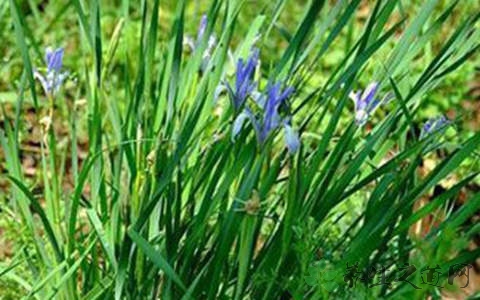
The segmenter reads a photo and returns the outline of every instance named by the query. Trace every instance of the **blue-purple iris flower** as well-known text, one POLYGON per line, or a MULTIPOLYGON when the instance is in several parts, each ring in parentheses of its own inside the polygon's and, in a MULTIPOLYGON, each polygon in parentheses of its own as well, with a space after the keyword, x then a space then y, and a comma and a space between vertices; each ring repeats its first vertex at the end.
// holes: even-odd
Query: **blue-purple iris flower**
MULTIPOLYGON (((184 44, 188 46, 193 53, 199 48, 205 34, 207 28, 208 22, 208 18, 206 14, 204 14, 201 19, 197 33, 197 36, 195 40, 190 36, 186 36, 184 40, 184 44)), ((208 39, 208 43, 206 48, 203 53, 201 69, 203 72, 207 66, 209 61, 210 61, 213 50, 217 43, 216 35, 211 34, 208 39)))
POLYGON ((34 71, 34 77, 39 80, 46 94, 49 95, 54 96, 59 89, 63 83, 67 76, 67 72, 61 72, 63 64, 64 48, 59 48, 54 50, 50 48, 46 48, 46 53, 45 60, 47 67, 45 75, 41 73, 37 70, 34 71))
POLYGON ((446 118, 446 117, 442 115, 428 120, 424 124, 420 134, 420 138, 422 138, 426 136, 444 128, 452 122, 446 118))
POLYGON ((249 95, 253 93, 257 86, 257 84, 254 80, 254 75, 259 59, 259 49, 254 48, 246 62, 241 58, 237 61, 236 75, 235 88, 233 89, 227 81, 226 85, 229 95, 232 100, 233 106, 235 111, 239 111, 245 102, 249 95))
POLYGON ((245 107, 242 113, 239 114, 235 120, 233 126, 232 138, 235 138, 239 133, 242 128, 245 121, 249 120, 255 131, 259 145, 263 145, 273 131, 282 126, 284 130, 286 144, 290 153, 295 153, 298 149, 300 145, 299 135, 294 131, 291 125, 291 116, 289 115, 282 116, 279 110, 283 103, 293 94, 294 90, 292 87, 287 87, 282 90, 280 81, 268 86, 266 94, 262 94, 255 100, 262 110, 260 115, 255 115, 249 107, 245 107))
POLYGON ((363 92, 362 91, 350 92, 349 97, 354 101, 355 109, 355 121, 358 126, 364 126, 369 118, 380 105, 387 102, 392 98, 392 94, 387 94, 380 100, 376 95, 378 91, 379 85, 377 82, 374 82, 369 84, 363 92))
POLYGON ((199 42, 202 40, 203 36, 204 35, 207 28, 208 22, 208 18, 206 14, 203 14, 201 18, 201 19, 197 34, 197 42, 199 42))

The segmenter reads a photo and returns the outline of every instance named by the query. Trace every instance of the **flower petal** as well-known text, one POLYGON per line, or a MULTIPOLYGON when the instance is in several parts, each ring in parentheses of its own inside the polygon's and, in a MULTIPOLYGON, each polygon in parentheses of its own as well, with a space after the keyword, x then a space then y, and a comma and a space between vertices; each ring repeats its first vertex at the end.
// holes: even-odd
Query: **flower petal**
POLYGON ((190 36, 185 36, 183 42, 183 44, 189 47, 192 53, 193 52, 194 52, 196 48, 195 45, 195 43, 192 37, 190 36))
POLYGON ((60 72, 61 68, 62 68, 63 60, 64 49, 62 48, 58 48, 52 53, 50 49, 50 53, 47 53, 47 57, 50 59, 47 62, 47 72, 55 71, 56 72, 60 72))
POLYGON ((297 152, 299 147, 300 147, 300 140, 298 135, 289 124, 284 123, 285 135, 285 141, 288 149, 291 154, 297 152))
POLYGON ((436 132, 437 131, 442 130, 452 122, 445 117, 445 116, 441 115, 441 116, 433 118, 428 119, 424 124, 421 131, 420 135, 420 139, 421 139, 430 134, 432 134, 436 132))
POLYGON ((363 109, 362 109, 355 111, 355 121, 358 127, 359 126, 364 126, 367 122, 369 115, 367 111, 363 109))
POLYGON ((295 91, 295 89, 294 88, 289 86, 290 87, 285 88, 285 89, 280 96, 277 102, 280 104, 282 103, 290 97, 295 91))
POLYGON ((197 43, 201 43, 200 42, 204 35, 208 24, 208 18, 206 14, 203 14, 201 18, 201 19, 197 34, 197 43))
POLYGON ((366 88, 362 94, 361 98, 363 103, 364 101, 368 107, 369 106, 372 100, 373 102, 374 98, 379 86, 378 82, 371 82, 366 88))
POLYGON ((54 93, 58 92, 58 91, 63 84, 64 80, 68 77, 68 73, 66 72, 64 73, 58 74, 55 79, 52 86, 54 93))
POLYGON ((46 55, 45 53, 45 62, 47 66, 49 65, 51 60, 52 60, 53 53, 53 49, 51 47, 47 47, 45 51, 46 55))
POLYGON ((370 115, 372 115, 376 109, 380 106, 381 102, 378 99, 374 98, 369 104, 366 108, 367 113, 370 115))
POLYGON ((236 137, 240 132, 246 119, 249 117, 247 113, 243 112, 241 113, 240 113, 234 121, 233 125, 232 134, 232 141, 234 141, 236 137))
POLYGON ((48 94, 50 91, 49 85, 47 80, 43 74, 42 74, 36 70, 35 70, 33 74, 35 79, 38 79, 43 88, 45 93, 48 94))
POLYGON ((224 83, 222 81, 216 88, 214 92, 214 95, 213 100, 214 104, 216 104, 218 99, 222 93, 226 91, 227 89, 224 83))
POLYGON ((361 91, 355 91, 357 92, 351 91, 349 94, 349 98, 353 101, 355 106, 355 110, 356 110, 360 109, 361 101, 361 97, 360 99, 361 93, 361 91))
POLYGON ((257 90, 253 90, 251 94, 251 96, 257 105, 263 109, 265 108, 265 104, 266 100, 265 99, 265 95, 261 93, 257 90))

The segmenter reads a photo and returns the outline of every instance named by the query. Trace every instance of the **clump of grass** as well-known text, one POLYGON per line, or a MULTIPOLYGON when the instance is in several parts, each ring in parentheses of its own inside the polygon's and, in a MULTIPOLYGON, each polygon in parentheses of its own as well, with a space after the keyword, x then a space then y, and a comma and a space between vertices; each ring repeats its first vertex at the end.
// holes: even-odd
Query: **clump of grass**
MULTIPOLYGON (((420 105, 445 77, 467 62, 479 47, 477 25, 478 15, 462 16, 462 20, 417 74, 410 73, 409 66, 429 45, 455 10, 458 0, 442 10, 441 16, 433 16, 438 0, 425 1, 415 16, 407 16, 400 0, 372 2, 366 21, 355 36, 348 34, 361 1, 312 1, 293 31, 276 28, 286 2, 281 0, 261 8, 244 36, 236 35, 244 1, 212 1, 194 39, 187 31, 186 1, 177 1, 169 33, 160 33, 161 1, 141 1, 140 23, 134 21, 129 0, 123 1, 112 35, 103 32, 104 3, 75 0, 64 8, 76 12, 81 43, 77 49, 65 47, 64 64, 79 66, 67 78, 61 67, 60 51, 47 55, 45 73, 40 73, 38 54, 42 48, 25 20, 24 12, 15 0, 9 2, 17 46, 23 62, 15 116, 6 122, 0 134, 10 186, 7 201, 20 225, 32 236, 32 249, 1 265, 0 274, 26 288, 26 296, 42 299, 150 298, 181 299, 312 297, 317 299, 326 296, 319 287, 311 287, 303 281, 310 263, 358 263, 362 267, 408 263, 417 242, 408 232, 411 225, 439 207, 448 207, 460 190, 475 178, 479 170, 473 170, 420 211, 413 211, 414 204, 468 159, 478 159, 479 132, 447 149, 447 154, 425 178, 417 175, 424 156, 445 148, 443 131, 453 129, 454 120, 418 130, 420 105), (36 181, 26 181, 21 166, 22 112, 26 102, 35 106, 40 128, 40 172, 36 181), (332 45, 346 38, 348 42, 344 53, 322 83, 318 85, 319 61, 325 58, 332 45), (280 34, 286 43, 277 59, 266 57, 261 47, 280 34), (68 124, 68 146, 61 147, 54 123, 68 124), (84 131, 89 140, 86 158, 80 162, 78 140, 84 131), (396 46, 368 71, 376 54, 392 41, 396 46), (68 63, 73 51, 85 59, 80 63, 68 63), (63 183, 70 179, 74 189, 65 189, 63 183), (34 79, 41 78, 43 91, 34 79), (64 81, 77 83, 63 88, 64 81), (78 103, 86 99, 85 108, 78 103)), ((474 195, 458 212, 446 214, 441 224, 424 239, 433 243, 446 231, 466 236, 474 234, 461 226, 479 208, 479 195, 474 195)), ((393 297, 410 293, 412 297, 425 297, 401 283, 394 289, 372 290, 372 296, 393 297)), ((480 252, 461 249, 451 261, 472 262, 480 252)), ((350 291, 340 285, 330 292, 333 297, 345 297, 350 291)))

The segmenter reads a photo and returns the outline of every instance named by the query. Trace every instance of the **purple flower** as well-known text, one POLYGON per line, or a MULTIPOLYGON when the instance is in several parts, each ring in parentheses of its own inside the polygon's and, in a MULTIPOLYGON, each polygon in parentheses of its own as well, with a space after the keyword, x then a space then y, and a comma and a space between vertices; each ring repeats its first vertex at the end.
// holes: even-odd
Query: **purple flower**
POLYGON ((46 49, 45 61, 47 66, 46 72, 47 73, 43 74, 37 70, 34 70, 34 77, 39 80, 46 94, 49 95, 54 96, 59 89, 63 83, 67 76, 66 72, 62 73, 61 71, 63 64, 64 49, 60 48, 53 50, 50 48, 46 49))
POLYGON ((201 41, 205 32, 207 28, 208 22, 208 18, 206 14, 203 14, 201 18, 200 24, 197 33, 197 43, 201 41))
POLYGON ((354 101, 355 109, 355 121, 358 126, 364 126, 368 120, 368 119, 378 107, 382 104, 387 102, 392 99, 393 96, 390 93, 385 95, 381 101, 376 96, 378 89, 379 85, 376 81, 368 85, 366 89, 362 92, 363 91, 350 92, 349 97, 354 101))
POLYGON ((249 95, 254 91, 257 86, 256 82, 254 82, 253 77, 255 70, 259 60, 259 49, 254 48, 246 62, 240 58, 237 63, 236 73, 235 90, 233 90, 229 83, 226 83, 227 88, 235 110, 236 111, 240 110, 249 95))
POLYGON ((434 118, 431 118, 424 124, 420 134, 420 138, 424 138, 426 136, 430 134, 432 134, 444 128, 452 122, 446 118, 446 117, 442 115, 434 118))
POLYGON ((294 89, 291 87, 287 87, 282 91, 280 82, 268 86, 266 94, 260 95, 256 100, 257 104, 261 107, 262 113, 257 117, 248 106, 237 117, 234 122, 232 136, 233 140, 237 136, 246 120, 250 121, 255 131, 259 145, 263 145, 268 138, 270 137, 271 133, 281 126, 283 127, 285 136, 285 142, 290 153, 295 153, 298 149, 300 145, 299 135, 294 131, 291 125, 291 117, 289 114, 282 116, 279 110, 282 105, 293 93, 294 89))
MULTIPOLYGON (((207 28, 208 22, 208 18, 206 14, 203 14, 201 19, 197 33, 196 39, 190 36, 186 36, 184 39, 184 44, 188 46, 192 52, 195 52, 200 46, 204 37, 207 28)), ((200 67, 201 71, 205 70, 211 58, 214 49, 217 43, 217 39, 215 35, 211 34, 208 38, 208 42, 207 46, 203 52, 202 62, 200 67)))

